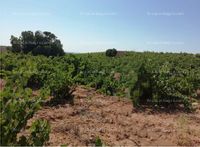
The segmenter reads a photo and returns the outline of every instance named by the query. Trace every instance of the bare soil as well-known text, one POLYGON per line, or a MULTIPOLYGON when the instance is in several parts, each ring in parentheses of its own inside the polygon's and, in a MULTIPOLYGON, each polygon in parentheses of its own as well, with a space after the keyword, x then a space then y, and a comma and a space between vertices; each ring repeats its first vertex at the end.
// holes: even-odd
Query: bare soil
POLYGON ((162 112, 154 112, 147 109, 144 111, 138 112, 133 110, 132 102, 125 98, 121 98, 113 96, 106 96, 99 93, 92 89, 81 86, 78 86, 73 94, 74 94, 74 105, 69 104, 65 104, 53 106, 45 106, 35 114, 33 118, 28 123, 28 128, 33 120, 38 119, 45 119, 50 122, 51 128, 50 139, 46 145, 63 145, 76 146, 93 145, 97 137, 99 137, 105 145, 134 145, 138 146, 143 145, 200 145, 200 106, 195 113, 175 112, 174 113, 162 112))

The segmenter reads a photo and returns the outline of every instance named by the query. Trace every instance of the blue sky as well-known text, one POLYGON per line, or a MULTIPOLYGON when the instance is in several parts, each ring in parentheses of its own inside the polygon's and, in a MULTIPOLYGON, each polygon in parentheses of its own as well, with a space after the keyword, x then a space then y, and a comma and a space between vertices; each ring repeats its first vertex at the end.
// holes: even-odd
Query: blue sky
POLYGON ((21 31, 28 30, 36 31, 37 30, 53 32, 61 41, 66 52, 91 52, 104 51, 109 48, 116 48, 120 50, 149 51, 178 52, 183 52, 200 53, 200 0, 0 0, 0 5, 1 9, 0 14, 0 45, 9 45, 9 39, 11 35, 20 36, 21 31))

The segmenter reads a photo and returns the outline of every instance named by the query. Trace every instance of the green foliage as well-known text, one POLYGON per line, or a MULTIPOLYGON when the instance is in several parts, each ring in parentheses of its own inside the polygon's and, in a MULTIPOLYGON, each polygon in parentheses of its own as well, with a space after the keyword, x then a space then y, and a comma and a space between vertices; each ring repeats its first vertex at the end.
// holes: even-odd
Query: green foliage
POLYGON ((45 142, 49 140, 50 126, 46 120, 36 120, 36 121, 32 123, 32 125, 30 129, 31 134, 30 139, 31 137, 30 141, 31 139, 31 145, 38 146, 42 146, 45 142))
POLYGON ((50 89, 51 95, 56 99, 71 99, 72 97, 72 92, 74 91, 71 91, 70 87, 72 84, 70 78, 70 77, 67 73, 63 72, 61 72, 57 71, 57 72, 51 74, 48 78, 49 78, 46 84, 50 89))
POLYGON ((38 122, 34 123, 31 132, 31 136, 21 136, 20 139, 17 139, 17 135, 22 129, 26 127, 27 122, 40 107, 41 102, 51 94, 53 95, 55 99, 68 98, 70 97, 72 92, 70 87, 73 81, 72 74, 74 72, 74 68, 70 68, 76 66, 72 63, 66 62, 61 58, 47 58, 43 56, 35 56, 19 54, 15 54, 9 52, 1 54, 1 75, 4 75, 3 78, 6 82, 6 84, 1 94, 0 104, 1 108, 0 123, 1 121, 1 137, 0 139, 1 145, 43 145, 48 138, 49 128, 48 124, 45 122, 38 122), (36 87, 38 93, 37 95, 33 94, 33 89, 34 91, 36 87), (42 130, 42 132, 39 131, 42 130))
POLYGON ((117 55, 117 51, 114 47, 113 49, 110 49, 106 50, 106 56, 111 57, 115 57, 117 55))
MULTIPOLYGON (((0 141, 1 145, 20 145, 23 141, 23 145, 30 145, 26 137, 23 137, 19 140, 17 140, 17 134, 26 126, 27 122, 40 107, 41 100, 42 100, 39 96, 35 96, 35 98, 32 94, 32 90, 27 88, 25 89, 21 88, 19 84, 17 89, 13 90, 13 88, 7 86, 2 92, 1 90, 1 96, 0 103, 1 113, 0 117, 1 135, 0 141)), ((44 143, 44 142, 47 138, 49 132, 44 131, 44 132, 46 136, 43 136, 46 138, 37 138, 39 143, 44 143)), ((40 126, 36 124, 34 129, 41 130, 43 129, 46 130, 45 126, 38 127, 40 126)), ((31 136, 28 140, 33 139, 31 136)), ((34 130, 31 131, 34 133, 34 130)), ((33 144, 36 145, 38 144, 33 144)), ((39 144, 42 145, 44 144, 39 144)))
POLYGON ((145 98, 144 100, 135 98, 135 102, 143 101, 144 103, 147 98, 148 103, 154 103, 159 100, 159 102, 166 101, 170 100, 178 105, 183 102, 183 96, 188 98, 195 94, 195 92, 200 86, 200 70, 199 72, 200 64, 200 60, 193 55, 189 54, 177 54, 167 53, 163 54, 147 52, 143 53, 128 52, 125 56, 120 56, 116 58, 109 58, 105 57, 103 53, 93 54, 80 54, 75 56, 85 60, 84 61, 88 63, 83 71, 82 81, 81 83, 91 86, 109 95, 112 95, 108 89, 113 89, 113 95, 127 96, 128 95, 126 91, 130 91, 131 96, 133 99, 133 95, 139 95, 145 98), (114 73, 120 73, 121 77, 119 80, 113 78, 114 73), (147 72, 142 74, 141 68, 142 64, 147 72), (166 100, 157 99, 168 94, 166 100), (135 94, 132 92, 139 89, 135 94), (152 90, 154 87, 158 92, 152 90), (141 87, 140 89, 137 87, 141 87))
POLYGON ((21 52, 21 51, 26 54, 31 52, 34 55, 54 56, 60 56, 64 55, 64 51, 61 44, 60 40, 58 40, 56 36, 50 32, 43 32, 37 31, 34 33, 30 31, 26 31, 22 32, 20 37, 19 38, 12 36, 11 37, 11 43, 12 47, 11 51, 16 52, 21 52))
POLYGON ((23 135, 19 137, 19 140, 17 144, 21 146, 41 146, 45 144, 49 139, 50 127, 49 123, 45 120, 37 120, 33 122, 30 128, 30 135, 27 137, 23 135))
POLYGON ((152 98, 152 87, 153 85, 151 84, 152 82, 150 78, 150 75, 146 70, 144 66, 144 64, 142 64, 138 72, 138 79, 136 83, 131 90, 131 94, 133 101, 133 103, 136 107, 140 105, 138 104, 143 104, 147 103, 148 99, 150 99, 151 96, 152 98))
MULTIPOLYGON (((187 54, 175 54, 167 53, 163 54, 146 52, 144 53, 128 52, 125 56, 121 56, 113 58, 106 57, 104 53, 84 54, 68 55, 57 57, 33 56, 30 54, 19 53, 17 54, 9 51, 0 54, 1 70, 0 74, 2 79, 6 81, 6 85, 1 93, 0 105, 1 109, 0 121, 1 125, 1 145, 24 145, 29 144, 33 145, 35 141, 34 141, 27 136, 22 136, 18 141, 16 137, 19 132, 25 127, 27 122, 39 108, 40 104, 43 100, 51 95, 58 100, 71 98, 73 90, 72 87, 77 84, 80 84, 90 86, 108 95, 114 95, 127 96, 127 91, 130 91, 130 96, 133 100, 133 104, 138 107, 142 104, 150 105, 155 104, 163 106, 184 104, 185 109, 192 110, 190 98, 191 97, 195 98, 196 91, 200 88, 200 59, 193 55, 187 54), (35 90, 39 91, 38 95, 32 94, 35 90), (116 72, 121 77, 119 78, 114 77, 116 72)), ((48 32, 37 32, 33 34, 29 32, 24 34, 23 35, 23 41, 25 41, 33 38, 30 36, 35 36, 35 44, 39 46, 43 42, 47 41, 54 42, 56 36, 48 32)), ((48 139, 47 134, 49 132, 48 125, 45 123, 36 122, 35 127, 43 126, 46 131, 42 132, 35 128, 34 130, 36 138, 40 138, 37 143, 38 145, 44 143, 44 140, 48 139)), ((28 46, 23 46, 24 50, 28 46)))
POLYGON ((21 33, 21 37, 18 38, 21 40, 22 51, 25 53, 31 52, 36 46, 35 41, 35 37, 33 32, 29 31, 24 31, 21 33))
POLYGON ((69 146, 64 144, 62 145, 61 146, 61 147, 65 147, 69 146))
POLYGON ((103 145, 103 144, 100 138, 98 136, 95 141, 95 146, 98 147, 102 147, 103 145))
POLYGON ((140 106, 140 102, 141 94, 139 89, 135 89, 137 90, 132 91, 134 90, 130 91, 133 92, 131 94, 132 98, 133 106, 137 108, 140 106))
POLYGON ((12 46, 11 50, 14 52, 21 52, 21 40, 16 37, 12 36, 11 37, 10 41, 12 46))
POLYGON ((182 103, 188 111, 189 110, 191 109, 191 105, 190 96, 192 95, 193 83, 190 82, 187 78, 187 73, 184 72, 180 70, 175 69, 172 65, 168 63, 164 63, 158 70, 154 71, 151 68, 147 69, 143 64, 141 67, 138 74, 138 80, 134 86, 131 91, 131 95, 133 99, 133 104, 146 104, 148 103, 162 105, 166 106, 171 104, 175 104, 177 105, 182 103))

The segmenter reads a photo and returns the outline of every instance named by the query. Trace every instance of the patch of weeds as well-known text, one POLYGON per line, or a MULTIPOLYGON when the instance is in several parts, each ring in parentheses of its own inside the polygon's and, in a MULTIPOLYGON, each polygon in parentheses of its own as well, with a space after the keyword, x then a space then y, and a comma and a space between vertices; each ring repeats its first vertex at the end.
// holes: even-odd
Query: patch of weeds
POLYGON ((100 138, 98 136, 95 141, 95 146, 98 147, 102 147, 103 145, 103 144, 100 138))
POLYGON ((64 144, 59 147, 67 147, 69 145, 66 144, 64 144))

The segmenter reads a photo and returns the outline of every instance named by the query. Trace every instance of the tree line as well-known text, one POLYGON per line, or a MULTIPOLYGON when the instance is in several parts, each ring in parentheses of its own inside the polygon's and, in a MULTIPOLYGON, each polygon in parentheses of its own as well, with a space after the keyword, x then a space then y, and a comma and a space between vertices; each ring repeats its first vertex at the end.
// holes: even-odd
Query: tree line
POLYGON ((12 46, 11 51, 16 52, 21 52, 26 54, 28 53, 32 53, 33 55, 37 55, 54 56, 60 56, 64 55, 64 52, 63 47, 60 40, 52 33, 47 31, 42 32, 40 31, 36 31, 35 33, 31 31, 23 31, 19 37, 11 36, 10 41, 12 46))

